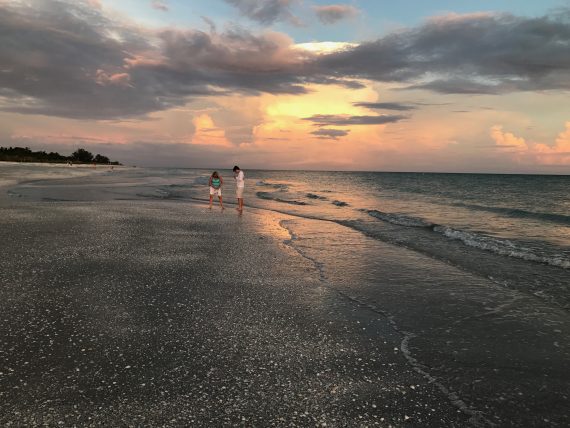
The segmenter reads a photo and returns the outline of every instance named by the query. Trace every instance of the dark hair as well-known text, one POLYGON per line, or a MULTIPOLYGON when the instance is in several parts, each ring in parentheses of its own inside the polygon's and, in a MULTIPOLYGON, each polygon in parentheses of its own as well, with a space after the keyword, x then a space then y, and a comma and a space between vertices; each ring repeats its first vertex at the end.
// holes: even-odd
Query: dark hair
POLYGON ((212 174, 212 177, 215 178, 219 178, 218 172, 216 171, 215 170, 212 174))
POLYGON ((233 172, 238 171, 236 170, 240 170, 239 166, 235 165, 233 168, 233 172))

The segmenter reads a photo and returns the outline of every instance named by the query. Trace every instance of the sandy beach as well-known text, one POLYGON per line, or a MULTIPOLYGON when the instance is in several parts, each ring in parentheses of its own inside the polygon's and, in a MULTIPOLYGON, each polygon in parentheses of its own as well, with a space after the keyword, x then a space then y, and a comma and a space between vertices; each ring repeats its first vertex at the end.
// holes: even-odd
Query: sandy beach
POLYGON ((4 426, 143 426, 399 426, 432 427, 489 426, 564 426, 568 424, 570 318, 566 310, 411 250, 375 240, 342 225, 247 207, 244 215, 239 217, 230 203, 224 214, 200 201, 151 199, 138 196, 105 196, 99 191, 109 184, 130 182, 122 171, 44 178, 46 167, 29 167, 41 172, 25 191, 14 184, 14 173, 4 169, 0 203, 0 310, 2 314, 0 360, 0 423, 4 426))

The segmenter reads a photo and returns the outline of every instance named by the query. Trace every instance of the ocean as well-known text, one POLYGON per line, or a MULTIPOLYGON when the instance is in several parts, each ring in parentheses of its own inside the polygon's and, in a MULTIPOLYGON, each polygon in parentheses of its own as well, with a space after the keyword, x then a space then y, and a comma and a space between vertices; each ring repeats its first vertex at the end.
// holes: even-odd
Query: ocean
MULTIPOLYGON (((246 207, 286 214, 293 218, 318 220, 321 225, 332 222, 351 229, 368 238, 407 248, 492 280, 502 286, 525 291, 566 308, 570 307, 570 297, 566 291, 570 282, 570 176, 474 174, 352 172, 281 171, 246 170, 246 187, 244 197, 246 207)), ((120 171, 108 171, 98 178, 101 182, 98 189, 114 199, 144 198, 189 201, 207 201, 210 170, 174 168, 134 168, 120 171)), ((225 181, 223 191, 225 203, 235 203, 235 188, 231 170, 219 170, 225 181)), ((59 189, 53 185, 42 190, 43 199, 65 199, 65 190, 73 191, 68 179, 59 189), (58 193, 51 197, 49 191, 58 193)), ((335 238, 327 235, 326 228, 317 226, 324 243, 335 238)), ((299 242, 304 239, 302 233, 291 230, 299 242)), ((25 195, 26 187, 12 191, 25 195)), ((93 188, 84 195, 91 198, 93 188)), ((316 251, 323 257, 324 251, 316 251)))
MULTIPOLYGON (((411 249, 490 279, 506 287, 523 290, 567 308, 570 304, 567 287, 570 282, 570 176, 470 174, 353 172, 274 171, 246 170, 246 205, 305 218, 334 222, 358 231, 371 238, 411 249)), ((207 181, 210 171, 194 170, 172 170, 174 182, 161 188, 165 197, 207 199, 207 181)), ((220 171, 226 179, 225 194, 232 200, 234 191, 231 171, 220 171)))

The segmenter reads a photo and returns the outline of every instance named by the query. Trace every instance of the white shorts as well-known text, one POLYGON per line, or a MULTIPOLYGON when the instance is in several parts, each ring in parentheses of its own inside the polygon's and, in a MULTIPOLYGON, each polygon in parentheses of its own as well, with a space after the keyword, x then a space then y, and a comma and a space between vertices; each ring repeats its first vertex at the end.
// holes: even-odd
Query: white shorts
POLYGON ((243 197, 244 187, 237 187, 236 190, 236 196, 238 199, 242 199, 243 197))
POLYGON ((214 189, 216 188, 210 186, 210 195, 216 195, 216 194, 220 197, 222 196, 221 187, 217 189, 214 189))

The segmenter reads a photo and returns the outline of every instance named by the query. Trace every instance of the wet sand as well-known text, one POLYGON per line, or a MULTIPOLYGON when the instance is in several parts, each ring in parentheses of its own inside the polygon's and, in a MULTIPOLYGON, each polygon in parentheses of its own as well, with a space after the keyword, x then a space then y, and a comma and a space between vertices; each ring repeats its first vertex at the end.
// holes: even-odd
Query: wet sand
POLYGON ((0 259, 0 407, 0 425, 46 425, 251 426, 564 426, 568 421, 568 315, 560 309, 540 306, 538 302, 442 263, 425 270, 420 254, 387 244, 369 243, 357 233, 331 223, 339 242, 318 243, 318 229, 324 225, 261 210, 249 210, 240 218, 230 204, 225 213, 207 210, 205 204, 176 201, 36 201, 6 198, 0 204, 0 239, 3 255, 0 259), (381 260, 372 260, 386 271, 384 277, 367 277, 367 260, 350 264, 351 244, 384 254, 381 260))

